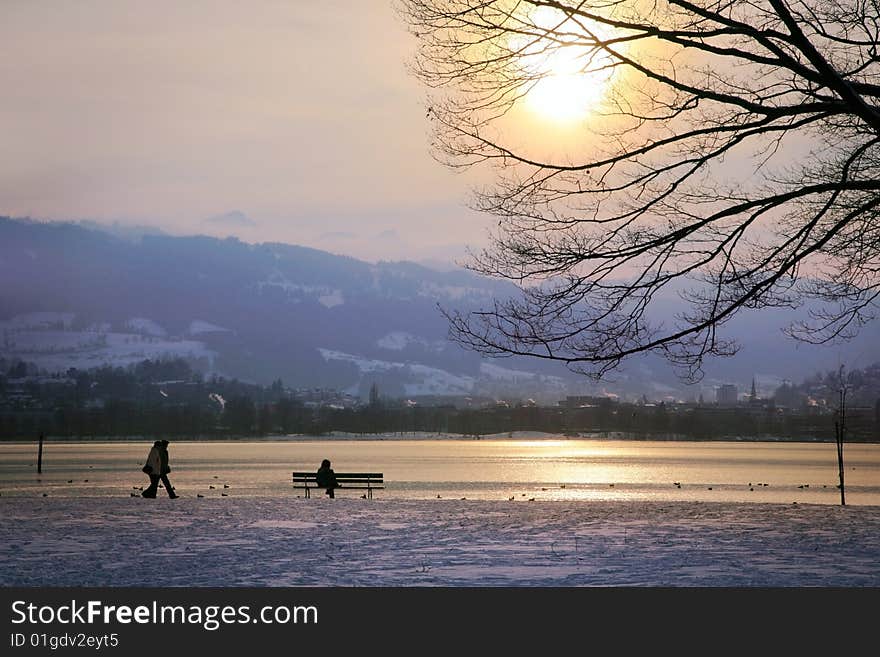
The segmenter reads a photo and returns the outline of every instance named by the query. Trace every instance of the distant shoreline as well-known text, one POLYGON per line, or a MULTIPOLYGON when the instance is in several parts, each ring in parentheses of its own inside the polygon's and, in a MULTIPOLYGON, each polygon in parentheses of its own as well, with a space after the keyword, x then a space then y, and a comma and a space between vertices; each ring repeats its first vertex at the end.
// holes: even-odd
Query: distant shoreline
MULTIPOLYGON (((524 431, 480 435, 424 432, 405 433, 361 434, 338 432, 322 435, 292 434, 276 434, 261 436, 182 436, 170 437, 166 434, 147 436, 95 436, 91 437, 45 436, 44 443, 113 443, 120 442, 139 443, 152 442, 163 437, 168 438, 175 442, 209 442, 225 443, 232 442, 253 443, 276 442, 321 442, 344 441, 379 442, 410 441, 498 441, 559 440, 563 441, 582 440, 652 442, 735 442, 835 444, 832 435, 825 439, 811 437, 799 438, 772 436, 755 437, 751 436, 732 436, 701 438, 663 434, 628 434, 624 432, 605 432, 570 434, 558 434, 524 431)), ((34 444, 39 441, 38 437, 27 439, 0 439, 0 444, 34 444)), ((880 444, 880 440, 851 440, 844 444, 880 444)))

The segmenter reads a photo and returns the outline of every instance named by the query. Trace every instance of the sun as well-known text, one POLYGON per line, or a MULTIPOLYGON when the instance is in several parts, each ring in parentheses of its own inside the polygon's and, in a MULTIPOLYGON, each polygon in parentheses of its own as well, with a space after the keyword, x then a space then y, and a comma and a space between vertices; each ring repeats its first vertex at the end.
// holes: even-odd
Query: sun
POLYGON ((606 95, 611 73, 604 71, 583 71, 573 62, 565 61, 564 53, 558 53, 558 57, 564 61, 551 63, 548 69, 527 93, 526 102, 529 109, 539 116, 556 122, 567 123, 585 118, 596 108, 606 95))
MULTIPOLYGON (((567 123, 584 119, 590 115, 606 96, 614 72, 610 57, 589 44, 593 38, 605 40, 610 36, 608 29, 593 21, 588 27, 589 35, 579 28, 584 37, 568 36, 562 42, 543 39, 533 40, 524 50, 525 71, 531 79, 524 98, 527 107, 535 114, 545 119, 559 123, 567 123)), ((569 35, 576 34, 575 27, 568 24, 557 10, 543 7, 531 14, 529 20, 538 30, 551 30, 569 35)))

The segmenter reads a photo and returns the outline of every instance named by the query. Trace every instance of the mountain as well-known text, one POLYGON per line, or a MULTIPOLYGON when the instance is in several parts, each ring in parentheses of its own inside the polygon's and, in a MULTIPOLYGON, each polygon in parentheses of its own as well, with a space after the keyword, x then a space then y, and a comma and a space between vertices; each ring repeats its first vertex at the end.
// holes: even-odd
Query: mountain
POLYGON ((523 370, 488 362, 446 340, 447 326, 436 304, 476 307, 510 291, 509 287, 464 271, 439 272, 408 262, 369 263, 308 248, 277 243, 249 244, 230 238, 143 235, 139 241, 125 240, 105 232, 67 223, 41 223, 0 218, 0 358, 29 360, 48 370, 94 367, 106 363, 125 365, 148 358, 183 355, 205 372, 266 384, 278 378, 294 387, 332 387, 365 396, 374 381, 387 396, 498 394, 520 386, 527 395, 542 394, 555 400, 565 390, 563 379, 531 366, 523 370))
POLYGON ((637 358, 601 385, 576 377, 560 366, 531 359, 486 360, 447 341, 447 324, 437 305, 463 310, 479 308, 514 292, 512 286, 461 270, 439 271, 409 262, 369 263, 304 247, 276 243, 248 244, 234 238, 182 237, 144 233, 139 239, 123 238, 103 230, 70 223, 44 223, 0 217, 0 357, 34 362, 47 370, 94 367, 106 363, 122 365, 165 356, 184 356, 202 371, 264 384, 280 378, 287 386, 337 388, 366 398, 371 384, 377 383, 383 395, 398 397, 472 395, 553 401, 568 394, 616 394, 660 399, 666 396, 714 399, 714 387, 725 381, 739 384, 744 392, 754 376, 761 394, 768 395, 783 378, 795 381, 844 363, 857 365, 880 360, 880 324, 870 324, 854 342, 835 348, 806 347, 783 337, 779 330, 790 317, 779 312, 748 313, 724 327, 742 338, 743 350, 734 358, 708 361, 703 386, 684 387, 661 358, 637 358))

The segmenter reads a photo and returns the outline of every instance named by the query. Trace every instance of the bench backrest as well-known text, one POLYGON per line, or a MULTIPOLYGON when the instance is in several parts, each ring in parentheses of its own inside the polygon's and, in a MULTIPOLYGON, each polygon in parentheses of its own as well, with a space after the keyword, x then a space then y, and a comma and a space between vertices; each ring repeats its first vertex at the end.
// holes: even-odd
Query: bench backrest
MULTIPOLYGON (((335 472, 336 479, 341 483, 358 484, 380 484, 384 483, 384 477, 383 473, 351 473, 335 472)), ((299 483, 316 484, 316 472, 292 472, 292 479, 294 483, 299 483)))

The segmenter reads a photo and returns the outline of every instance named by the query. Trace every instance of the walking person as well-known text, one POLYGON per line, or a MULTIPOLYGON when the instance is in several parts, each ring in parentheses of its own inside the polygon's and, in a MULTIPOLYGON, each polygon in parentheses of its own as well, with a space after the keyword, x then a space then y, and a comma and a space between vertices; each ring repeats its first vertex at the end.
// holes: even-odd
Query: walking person
POLYGON ((143 491, 142 496, 146 498, 155 498, 157 495, 158 486, 160 479, 168 493, 170 499, 175 499, 179 497, 175 492, 167 476, 170 471, 168 448, 169 441, 165 440, 155 442, 148 455, 146 463, 142 469, 150 478, 150 485, 147 489, 143 491))
POLYGON ((335 498, 334 489, 341 487, 336 478, 336 475, 331 467, 331 463, 328 459, 324 459, 316 473, 316 482, 319 488, 320 487, 326 488, 326 494, 331 498, 335 498))

